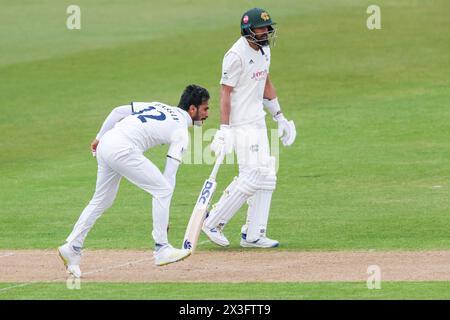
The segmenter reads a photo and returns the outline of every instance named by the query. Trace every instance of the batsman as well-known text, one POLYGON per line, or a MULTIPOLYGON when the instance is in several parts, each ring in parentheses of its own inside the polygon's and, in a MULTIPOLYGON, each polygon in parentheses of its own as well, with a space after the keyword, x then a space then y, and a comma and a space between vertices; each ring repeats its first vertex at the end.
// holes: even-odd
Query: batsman
POLYGON ((260 8, 254 8, 244 13, 240 21, 241 36, 228 51, 225 55, 222 63, 220 110, 221 124, 211 144, 211 148, 217 155, 223 152, 227 154, 235 151, 239 167, 239 174, 226 189, 220 199, 212 208, 204 222, 202 229, 211 241, 218 245, 226 247, 230 244, 223 232, 225 226, 246 201, 248 205, 246 224, 242 226, 240 245, 244 247, 269 248, 279 246, 279 241, 268 238, 266 234, 272 195, 276 187, 275 159, 270 153, 265 117, 264 106, 278 124, 278 132, 284 146, 289 146, 294 142, 296 135, 295 123, 286 119, 282 113, 275 89, 269 77, 269 71, 271 55, 270 46, 276 35, 275 25, 268 12, 260 8))

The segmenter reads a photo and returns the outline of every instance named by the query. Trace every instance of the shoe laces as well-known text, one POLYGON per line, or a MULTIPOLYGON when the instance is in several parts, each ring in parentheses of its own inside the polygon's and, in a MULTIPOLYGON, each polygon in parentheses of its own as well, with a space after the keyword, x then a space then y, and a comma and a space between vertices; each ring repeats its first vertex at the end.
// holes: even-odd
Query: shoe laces
POLYGON ((224 236, 223 229, 224 229, 222 225, 219 225, 215 228, 218 233, 222 236, 224 236))

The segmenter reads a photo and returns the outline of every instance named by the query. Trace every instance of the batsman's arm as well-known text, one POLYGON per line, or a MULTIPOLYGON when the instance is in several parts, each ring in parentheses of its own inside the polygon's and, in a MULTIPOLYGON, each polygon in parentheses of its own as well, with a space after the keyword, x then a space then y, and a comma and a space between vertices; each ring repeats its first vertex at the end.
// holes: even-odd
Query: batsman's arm
POLYGON ((296 130, 295 126, 294 121, 288 121, 284 116, 281 110, 280 104, 279 104, 275 89, 268 75, 265 86, 263 104, 271 114, 273 118, 278 124, 278 134, 281 139, 282 143, 286 146, 290 146, 294 141, 296 137, 296 130))
POLYGON ((264 90, 264 105, 270 113, 274 116, 281 113, 281 108, 278 102, 276 91, 274 86, 270 79, 269 75, 268 73, 267 77, 264 90))
POLYGON ((215 152, 216 155, 223 152, 227 154, 232 152, 233 146, 233 141, 232 132, 230 126, 231 102, 231 93, 238 82, 243 69, 243 65, 240 56, 234 52, 230 51, 225 56, 222 65, 222 75, 220 83, 221 85, 220 110, 221 125, 214 138, 211 144, 211 150, 215 152))
POLYGON ((216 133, 214 137, 210 147, 213 152, 217 155, 221 153, 224 153, 228 154, 232 152, 233 148, 233 140, 232 131, 229 124, 230 119, 231 105, 231 92, 233 89, 233 87, 226 85, 222 84, 220 104, 220 112, 221 122, 220 129, 216 133))
POLYGON ((222 125, 229 125, 230 121, 231 105, 231 93, 238 82, 240 77, 243 70, 243 65, 241 57, 236 53, 230 50, 224 57, 222 64, 222 74, 220 82, 221 86, 220 108, 221 122, 222 125))
POLYGON ((231 93, 233 89, 233 87, 226 85, 222 84, 221 92, 220 105, 220 110, 221 124, 228 125, 229 125, 229 121, 231 109, 231 93))
POLYGON ((270 81, 270 76, 268 73, 267 77, 264 90, 264 99, 268 99, 271 100, 276 98, 277 97, 275 88, 271 80, 270 81))

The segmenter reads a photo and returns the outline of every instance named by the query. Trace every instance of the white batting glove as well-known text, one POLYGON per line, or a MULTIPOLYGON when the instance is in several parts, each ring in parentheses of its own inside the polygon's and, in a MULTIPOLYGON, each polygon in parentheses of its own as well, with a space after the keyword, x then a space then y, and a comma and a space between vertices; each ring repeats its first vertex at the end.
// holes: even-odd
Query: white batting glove
POLYGON ((273 117, 276 122, 277 120, 278 126, 278 135, 280 138, 284 146, 289 146, 295 141, 296 135, 296 130, 295 125, 293 121, 289 121, 284 117, 282 113, 279 113, 273 117))
POLYGON ((221 125, 219 130, 216 133, 210 147, 211 149, 215 154, 217 156, 222 153, 227 154, 231 153, 233 149, 233 136, 232 131, 229 125, 221 125))

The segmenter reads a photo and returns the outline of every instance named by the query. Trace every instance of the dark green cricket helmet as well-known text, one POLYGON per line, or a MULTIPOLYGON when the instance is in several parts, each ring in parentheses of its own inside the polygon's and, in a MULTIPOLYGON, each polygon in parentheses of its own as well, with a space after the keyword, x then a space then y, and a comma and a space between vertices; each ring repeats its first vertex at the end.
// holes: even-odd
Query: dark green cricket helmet
POLYGON ((241 26, 241 35, 245 37, 249 40, 261 46, 265 46, 270 44, 270 38, 274 38, 275 30, 273 25, 277 24, 272 21, 271 17, 267 11, 261 8, 254 8, 245 12, 242 17, 240 22, 241 26), (268 27, 268 32, 267 36, 263 39, 257 39, 253 29, 264 27, 268 27))

